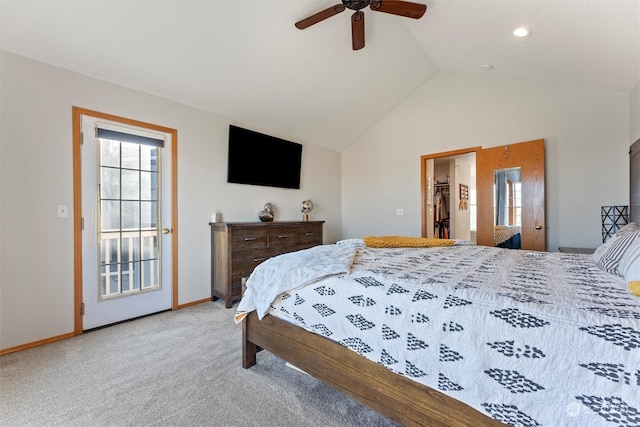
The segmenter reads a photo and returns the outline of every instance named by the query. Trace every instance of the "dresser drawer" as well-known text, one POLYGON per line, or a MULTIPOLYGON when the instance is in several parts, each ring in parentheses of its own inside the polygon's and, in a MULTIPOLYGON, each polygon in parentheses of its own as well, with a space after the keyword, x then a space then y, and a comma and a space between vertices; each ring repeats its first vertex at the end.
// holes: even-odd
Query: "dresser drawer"
POLYGON ((267 229, 260 227, 255 227, 251 228, 234 228, 231 233, 231 248, 232 252, 254 249, 265 248, 267 247, 267 229))
POLYGON ((234 253, 232 261, 232 275, 249 275, 255 267, 269 258, 281 253, 281 248, 269 248, 265 249, 258 249, 250 251, 240 252, 234 253))
POLYGON ((269 247, 283 246, 294 245, 297 243, 298 233, 298 227, 271 227, 268 232, 268 243, 269 247))
POLYGON ((322 244, 322 225, 306 225, 298 227, 298 242, 301 244, 311 244, 313 243, 318 244, 322 244))

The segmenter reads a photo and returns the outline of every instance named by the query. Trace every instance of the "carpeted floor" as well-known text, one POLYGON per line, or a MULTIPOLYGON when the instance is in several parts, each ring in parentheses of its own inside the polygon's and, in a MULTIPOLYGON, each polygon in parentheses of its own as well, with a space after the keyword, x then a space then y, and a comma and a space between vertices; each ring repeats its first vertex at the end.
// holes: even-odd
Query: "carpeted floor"
POLYGON ((294 426, 394 426, 391 421, 307 375, 285 366, 284 361, 266 352, 259 353, 257 366, 247 370, 241 367, 241 327, 233 322, 234 309, 225 309, 220 301, 198 305, 173 312, 167 312, 83 334, 78 337, 0 357, 0 425, 7 426, 294 426))

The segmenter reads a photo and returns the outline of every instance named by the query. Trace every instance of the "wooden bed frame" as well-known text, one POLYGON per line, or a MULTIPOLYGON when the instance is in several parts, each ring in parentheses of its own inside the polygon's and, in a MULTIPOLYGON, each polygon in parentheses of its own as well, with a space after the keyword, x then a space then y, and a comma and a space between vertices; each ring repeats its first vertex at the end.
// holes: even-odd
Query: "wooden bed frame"
POLYGON ((403 426, 506 426, 500 422, 493 419, 465 404, 444 394, 405 377, 397 374, 349 349, 322 336, 305 330, 286 321, 267 315, 260 322, 255 311, 245 318, 242 323, 243 340, 242 349, 242 361, 244 369, 256 365, 256 353, 261 349, 265 349, 336 389, 348 395, 403 426))

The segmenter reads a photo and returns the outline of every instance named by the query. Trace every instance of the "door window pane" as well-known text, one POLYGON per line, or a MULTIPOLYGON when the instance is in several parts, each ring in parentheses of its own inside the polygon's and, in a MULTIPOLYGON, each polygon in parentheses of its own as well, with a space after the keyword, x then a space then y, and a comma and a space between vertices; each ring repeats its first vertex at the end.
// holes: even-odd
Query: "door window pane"
POLYGON ((140 168, 141 170, 158 172, 157 163, 158 165, 158 148, 150 146, 140 146, 140 157, 141 161, 140 168))
POLYGON ((140 202, 141 210, 141 228, 145 229, 155 227, 157 227, 157 202, 146 202, 142 201, 144 202, 140 202))
POLYGON ((102 231, 116 230, 120 228, 120 218, 121 214, 120 209, 120 200, 101 200, 101 223, 102 231))
POLYGON ((158 187, 157 184, 157 172, 148 172, 144 171, 140 173, 140 200, 157 200, 158 187))
POLYGON ((143 289, 147 289, 151 288, 157 279, 157 266, 158 264, 156 260, 150 260, 146 261, 142 261, 141 266, 141 273, 142 271, 141 280, 141 286, 143 289))
POLYGON ((101 167, 101 174, 100 197, 103 199, 120 199, 120 169, 116 168, 108 167, 101 167))
POLYGON ((127 169, 140 169, 140 145, 132 143, 127 143, 123 142, 121 145, 121 167, 127 169))
POLYGON ((138 232, 136 235, 129 238, 131 246, 131 259, 135 261, 139 261, 142 257, 141 252, 141 238, 138 232))
POLYGON ((122 182, 122 193, 121 198, 125 200, 136 200, 140 199, 140 170, 126 170, 121 170, 122 182))
POLYGON ((101 140, 100 148, 101 164, 103 166, 109 166, 119 168, 120 166, 120 143, 117 141, 105 140, 101 140))
POLYGON ((141 227, 140 226, 140 201, 122 201, 122 229, 129 230, 141 227))
POLYGON ((158 258, 158 236, 142 236, 142 259, 146 259, 146 260, 158 258))
POLYGON ((120 275, 119 264, 109 264, 101 266, 101 291, 103 296, 109 296, 116 295, 120 294, 121 289, 120 284, 120 275))
POLYGON ((133 289, 140 290, 140 286, 141 276, 140 271, 141 267, 141 263, 136 261, 133 265, 132 285, 133 289))

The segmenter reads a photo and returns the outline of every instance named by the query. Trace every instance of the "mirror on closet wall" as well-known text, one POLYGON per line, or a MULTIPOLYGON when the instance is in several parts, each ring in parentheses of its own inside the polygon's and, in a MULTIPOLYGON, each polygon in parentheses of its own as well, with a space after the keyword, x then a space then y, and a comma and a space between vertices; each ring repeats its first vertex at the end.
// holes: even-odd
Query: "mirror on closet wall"
POLYGON ((521 167, 514 167, 494 170, 494 222, 495 226, 494 241, 494 245, 498 247, 513 249, 521 249, 522 245, 521 238, 522 201, 521 180, 521 167))
POLYGON ((544 140, 534 140, 480 150, 477 157, 478 231, 477 244, 510 248, 546 251, 545 202, 545 177, 544 140))

